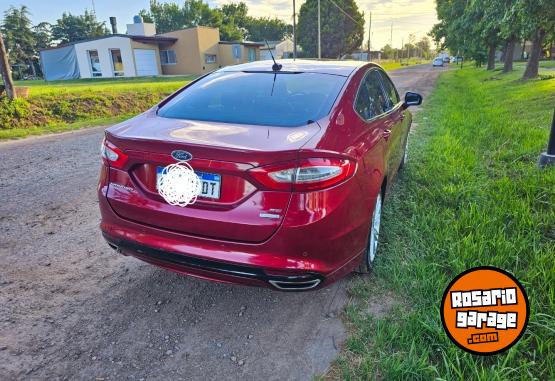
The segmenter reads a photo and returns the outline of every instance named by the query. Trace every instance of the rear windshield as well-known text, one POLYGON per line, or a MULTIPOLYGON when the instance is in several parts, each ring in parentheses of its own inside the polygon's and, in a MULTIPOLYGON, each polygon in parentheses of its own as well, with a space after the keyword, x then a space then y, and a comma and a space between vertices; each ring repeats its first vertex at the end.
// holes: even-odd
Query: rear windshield
POLYGON ((278 73, 218 72, 210 75, 191 85, 159 109, 158 115, 163 117, 216 122, 292 127, 305 125, 310 121, 315 121, 327 115, 347 78, 335 75, 312 73, 278 73))

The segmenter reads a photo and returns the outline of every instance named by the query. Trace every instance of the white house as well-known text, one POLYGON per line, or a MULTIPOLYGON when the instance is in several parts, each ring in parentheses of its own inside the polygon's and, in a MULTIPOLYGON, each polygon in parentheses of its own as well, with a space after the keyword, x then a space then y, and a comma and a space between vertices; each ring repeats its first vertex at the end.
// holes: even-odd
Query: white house
POLYGON ((269 41, 267 46, 266 42, 258 42, 262 45, 260 48, 260 60, 271 60, 270 50, 276 59, 288 58, 292 58, 293 56, 294 45, 291 39, 288 38, 282 41, 269 41))
POLYGON ((199 26, 158 34, 153 24, 145 22, 137 15, 133 24, 127 24, 127 34, 117 34, 115 18, 111 18, 113 34, 67 44, 52 48, 40 50, 40 58, 45 80, 57 80, 86 78, 127 77, 165 75, 204 74, 224 66, 258 60, 260 44, 246 41, 225 42, 220 40, 219 29, 199 26))
POLYGON ((76 42, 53 48, 45 49, 40 52, 40 59, 44 75, 46 80, 52 80, 105 77, 128 77, 158 75, 162 74, 159 52, 159 45, 175 43, 176 38, 161 36, 144 36, 113 34, 89 40, 76 42))

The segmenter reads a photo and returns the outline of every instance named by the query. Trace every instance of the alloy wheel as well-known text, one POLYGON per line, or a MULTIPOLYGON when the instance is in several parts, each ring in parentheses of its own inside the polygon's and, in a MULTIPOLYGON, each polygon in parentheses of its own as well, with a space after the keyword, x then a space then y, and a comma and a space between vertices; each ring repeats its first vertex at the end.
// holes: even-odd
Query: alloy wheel
POLYGON ((370 266, 373 262, 375 258, 377 252, 379 240, 379 236, 381 220, 382 198, 381 194, 379 194, 376 200, 376 204, 374 210, 372 218, 368 251, 368 265, 370 266))

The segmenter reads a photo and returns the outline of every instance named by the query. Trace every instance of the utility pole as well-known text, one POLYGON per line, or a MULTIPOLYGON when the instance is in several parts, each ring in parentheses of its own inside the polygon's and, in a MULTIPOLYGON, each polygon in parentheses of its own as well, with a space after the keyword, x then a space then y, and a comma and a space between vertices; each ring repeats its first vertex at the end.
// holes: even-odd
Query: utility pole
POLYGON ((371 35, 372 17, 372 13, 370 10, 369 15, 369 29, 368 46, 368 60, 371 61, 371 35))
POLYGON ((392 49, 393 47, 393 22, 391 22, 390 40, 390 45, 392 49))
POLYGON ((5 89, 8 99, 12 100, 16 98, 16 95, 12 78, 10 65, 6 51, 2 35, 0 32, 0 71, 2 75, 5 87, 5 89))
POLYGON ((402 43, 400 51, 401 55, 399 60, 402 66, 402 59, 404 55, 404 37, 402 37, 402 43))
POLYGON ((320 6, 320 0, 318 0, 317 7, 318 5, 318 21, 317 19, 318 25, 318 59, 321 59, 321 25, 320 6))
POLYGON ((555 111, 552 120, 550 136, 548 142, 547 151, 541 154, 540 158, 538 163, 540 167, 544 167, 551 166, 555 165, 555 111))
POLYGON ((296 7, 295 0, 293 0, 293 45, 294 43, 293 52, 293 59, 296 59, 297 53, 296 31, 296 7))

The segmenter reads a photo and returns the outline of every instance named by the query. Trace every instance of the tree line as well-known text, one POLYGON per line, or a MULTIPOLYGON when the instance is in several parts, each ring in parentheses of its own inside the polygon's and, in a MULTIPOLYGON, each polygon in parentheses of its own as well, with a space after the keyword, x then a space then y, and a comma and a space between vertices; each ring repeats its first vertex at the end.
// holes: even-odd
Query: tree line
POLYGON ((524 41, 532 41, 532 46, 523 79, 538 77, 539 61, 546 46, 551 50, 555 41, 555 0, 437 0, 436 6, 439 23, 432 28, 431 35, 439 46, 449 49, 475 61, 480 66, 487 62, 487 70, 495 69, 496 52, 502 50, 503 72, 512 72, 515 45, 524 41))
POLYGON ((212 8, 202 0, 185 0, 181 5, 177 3, 161 3, 156 0, 151 0, 149 10, 142 9, 139 13, 144 21, 155 23, 158 34, 199 25, 219 28, 221 41, 234 41, 249 40, 253 41, 272 40, 280 40, 292 33, 292 27, 276 17, 253 17, 248 15, 248 6, 243 2, 225 4, 221 7, 212 8))
POLYGON ((381 51, 381 57, 384 59, 402 59, 416 57, 427 59, 431 59, 434 52, 432 48, 430 39, 426 36, 423 36, 420 40, 416 41, 416 36, 413 34, 409 34, 408 41, 400 49, 394 48, 389 44, 386 44, 381 51))

